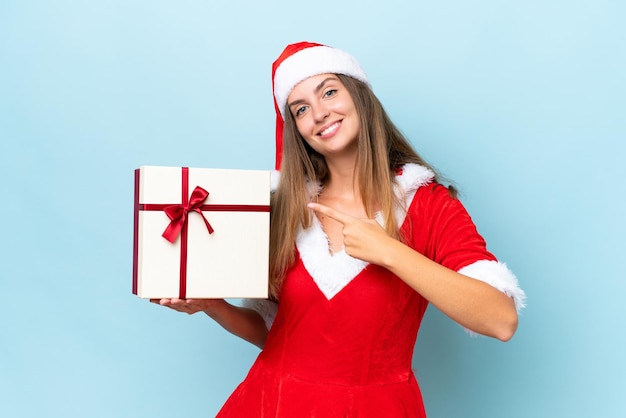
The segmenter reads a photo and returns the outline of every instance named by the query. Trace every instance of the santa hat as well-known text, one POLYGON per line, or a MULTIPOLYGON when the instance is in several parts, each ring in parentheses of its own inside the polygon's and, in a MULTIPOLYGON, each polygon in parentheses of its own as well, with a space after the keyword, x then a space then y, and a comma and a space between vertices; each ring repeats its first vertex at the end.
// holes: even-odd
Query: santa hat
POLYGON ((354 57, 343 51, 320 44, 307 42, 301 42, 288 45, 272 66, 272 79, 274 102, 276 113, 276 170, 280 169, 283 147, 283 134, 285 106, 289 95, 295 86, 305 79, 316 75, 328 73, 340 74, 350 76, 369 85, 366 74, 354 57))

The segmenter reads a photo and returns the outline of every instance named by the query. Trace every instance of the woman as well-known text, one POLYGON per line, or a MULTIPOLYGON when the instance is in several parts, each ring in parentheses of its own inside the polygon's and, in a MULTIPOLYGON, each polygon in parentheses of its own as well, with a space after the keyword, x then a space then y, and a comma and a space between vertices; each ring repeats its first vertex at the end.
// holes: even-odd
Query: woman
POLYGON ((416 153, 391 122, 369 87, 367 77, 357 61, 345 52, 322 45, 304 42, 289 45, 273 65, 273 84, 277 123, 277 168, 281 170, 281 180, 272 198, 270 253, 271 294, 278 303, 260 300, 241 309, 222 300, 201 301, 163 300, 159 303, 187 313, 204 311, 231 332, 263 348, 249 374, 221 409, 218 417, 425 417, 425 411, 417 383, 411 369, 413 348, 425 309, 429 302, 470 331, 506 341, 513 337, 525 296, 513 274, 491 254, 455 193, 439 183, 434 171, 416 153))

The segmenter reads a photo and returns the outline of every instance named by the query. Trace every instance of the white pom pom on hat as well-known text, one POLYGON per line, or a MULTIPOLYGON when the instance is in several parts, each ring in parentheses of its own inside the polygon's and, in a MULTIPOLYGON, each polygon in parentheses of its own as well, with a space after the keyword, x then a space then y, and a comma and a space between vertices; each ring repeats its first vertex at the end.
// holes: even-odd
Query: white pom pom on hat
POLYGON ((276 113, 276 169, 279 170, 282 157, 283 141, 284 114, 288 97, 295 86, 305 79, 316 75, 328 73, 340 74, 350 76, 369 85, 365 72, 353 56, 341 50, 320 44, 308 42, 299 42, 287 46, 272 66, 272 79, 274 102, 276 113))

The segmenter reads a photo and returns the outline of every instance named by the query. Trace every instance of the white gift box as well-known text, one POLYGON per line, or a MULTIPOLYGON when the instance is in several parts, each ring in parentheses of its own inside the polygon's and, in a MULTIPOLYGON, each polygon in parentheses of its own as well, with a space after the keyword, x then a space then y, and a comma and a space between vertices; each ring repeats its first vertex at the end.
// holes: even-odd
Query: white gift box
POLYGON ((133 270, 133 293, 142 298, 267 298, 268 292, 270 171, 144 166, 135 171, 133 270))

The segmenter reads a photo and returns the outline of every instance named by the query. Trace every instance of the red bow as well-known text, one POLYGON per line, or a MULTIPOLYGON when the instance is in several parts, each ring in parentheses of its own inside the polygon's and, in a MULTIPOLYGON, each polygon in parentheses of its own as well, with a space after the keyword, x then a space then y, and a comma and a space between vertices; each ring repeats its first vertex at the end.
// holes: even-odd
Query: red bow
POLYGON ((162 235, 166 239, 173 244, 180 233, 187 219, 187 214, 191 211, 199 213, 204 221, 209 233, 212 234, 214 230, 204 215, 200 208, 210 193, 200 186, 196 186, 191 195, 187 204, 176 204, 168 206, 163 209, 171 221, 162 235))

